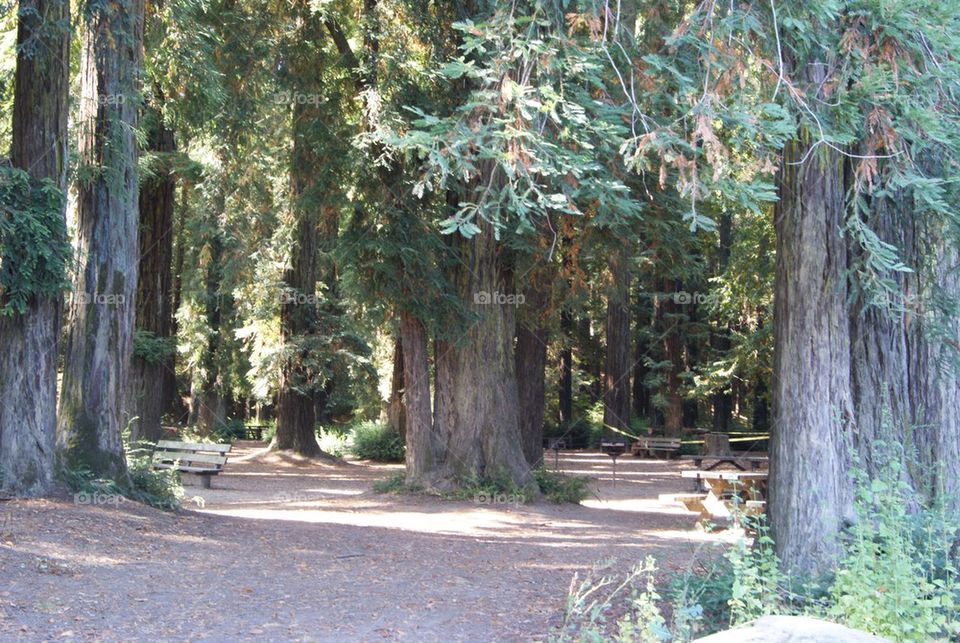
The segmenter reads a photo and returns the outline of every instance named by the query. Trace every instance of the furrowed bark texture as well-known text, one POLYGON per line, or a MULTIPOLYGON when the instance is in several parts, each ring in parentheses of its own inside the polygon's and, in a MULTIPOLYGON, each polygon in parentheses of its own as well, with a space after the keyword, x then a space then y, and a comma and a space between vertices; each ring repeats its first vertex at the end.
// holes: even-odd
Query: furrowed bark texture
POLYGON ((404 392, 402 400, 405 408, 406 424, 405 442, 406 446, 406 479, 409 484, 430 488, 434 486, 438 463, 431 410, 430 389, 430 373, 428 359, 428 341, 426 332, 421 322, 408 312, 400 311, 400 330, 403 349, 403 370, 404 392))
MULTIPOLYGON (((60 326, 60 297, 37 296, 33 298, 23 314, 0 317, 0 491, 17 495, 35 495, 47 491, 53 478, 56 411, 57 350, 60 326)), ((57 0, 21 0, 17 37, 17 57, 14 84, 14 110, 11 155, 12 164, 36 179, 50 179, 64 192, 66 174, 69 53, 69 2, 57 0)))
MULTIPOLYGON (((167 161, 161 160, 162 173, 141 182, 139 198, 139 268, 136 301, 136 329, 152 333, 155 338, 171 340, 174 336, 172 288, 173 217, 175 202, 176 179, 169 171, 167 161)), ((140 418, 132 424, 131 438, 155 442, 161 438, 161 419, 169 404, 170 394, 169 387, 175 383, 170 376, 174 368, 174 355, 171 353, 159 359, 148 359, 135 355, 131 367, 129 416, 140 418)), ((154 111, 148 137, 148 149, 165 155, 176 150, 173 132, 165 128, 160 114, 154 111)))
POLYGON ((138 124, 138 94, 142 49, 143 7, 142 0, 109 0, 103 4, 85 8, 80 63, 81 85, 79 150, 81 166, 75 215, 77 263, 67 320, 68 332, 58 426, 57 447, 69 465, 83 465, 102 477, 118 477, 126 472, 121 438, 124 397, 129 380, 132 351, 138 259, 137 148, 134 133, 138 124))
MULTIPOLYGON (((839 233, 844 218, 843 155, 823 146, 808 154, 812 143, 809 133, 802 130, 798 139, 787 145, 782 156, 775 219, 778 246, 775 285, 775 358, 773 380, 774 427, 771 434, 769 512, 777 551, 785 567, 812 573, 827 571, 840 553, 839 532, 851 512, 847 427, 852 417, 849 334, 846 298, 846 246, 839 233)), ((822 85, 823 66, 811 64, 804 73, 811 87, 822 85)))
POLYGON ((515 366, 518 390, 520 432, 524 455, 528 464, 534 468, 540 465, 543 459, 543 430, 545 406, 545 372, 549 334, 544 316, 549 301, 548 285, 549 275, 528 275, 531 284, 526 288, 522 314, 517 324, 515 355, 515 366))
POLYGON ((462 340, 452 344, 437 361, 439 396, 439 404, 435 411, 435 420, 445 458, 445 478, 457 481, 486 478, 508 481, 520 487, 532 487, 533 479, 522 449, 519 422, 518 397, 513 348, 515 332, 515 305, 498 302, 496 294, 514 294, 513 285, 502 265, 502 248, 496 240, 491 226, 485 223, 480 233, 469 239, 458 240, 463 267, 458 276, 460 294, 479 319, 471 324, 462 340))

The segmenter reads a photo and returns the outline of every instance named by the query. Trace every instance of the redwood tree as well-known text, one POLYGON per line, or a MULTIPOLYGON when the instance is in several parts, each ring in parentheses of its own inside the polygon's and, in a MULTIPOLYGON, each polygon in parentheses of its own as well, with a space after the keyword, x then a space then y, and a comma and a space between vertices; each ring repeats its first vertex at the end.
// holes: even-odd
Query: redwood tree
POLYGON ((84 467, 101 476, 120 477, 126 470, 121 434, 124 427, 123 406, 133 347, 138 255, 138 185, 136 131, 138 120, 144 8, 141 0, 109 0, 103 3, 88 3, 83 12, 80 72, 79 161, 76 207, 72 213, 76 234, 77 263, 73 279, 73 291, 67 315, 67 340, 58 423, 57 446, 66 464, 84 467))
MULTIPOLYGON (((52 481, 56 419, 57 348, 60 329, 60 296, 58 290, 64 278, 57 276, 52 288, 32 293, 22 310, 5 310, 4 289, 14 279, 21 279, 16 270, 25 268, 21 260, 5 254, 11 248, 0 230, 0 261, 3 265, 3 283, 0 287, 0 489, 17 494, 43 493, 52 481)), ((26 192, 31 197, 43 196, 37 189, 43 181, 60 193, 52 197, 48 194, 34 205, 47 211, 44 225, 49 235, 42 239, 26 236, 27 228, 17 233, 25 236, 10 241, 43 244, 39 254, 54 257, 67 253, 64 216, 67 151, 67 133, 69 50, 69 2, 65 0, 20 0, 17 36, 17 56, 14 85, 14 109, 11 157, 12 167, 27 173, 26 192)), ((15 227, 29 222, 16 220, 26 216, 34 208, 25 208, 25 212, 7 211, 0 213, 3 219, 10 213, 15 227)), ((6 210, 14 205, 5 199, 0 206, 6 210)), ((48 269, 36 265, 37 278, 48 269)), ((14 183, 4 176, 4 191, 14 183)))

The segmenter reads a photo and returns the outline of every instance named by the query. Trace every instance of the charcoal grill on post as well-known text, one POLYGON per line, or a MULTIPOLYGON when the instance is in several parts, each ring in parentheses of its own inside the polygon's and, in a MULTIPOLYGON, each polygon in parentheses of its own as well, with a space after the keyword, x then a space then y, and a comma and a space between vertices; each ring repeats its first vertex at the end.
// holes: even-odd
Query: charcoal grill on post
POLYGON ((613 485, 615 488, 616 482, 616 461, 618 457, 627 451, 629 445, 626 440, 617 438, 605 438, 601 440, 601 450, 606 454, 611 457, 613 468, 613 485))
POLYGON ((564 438, 558 438, 555 437, 551 438, 547 438, 547 448, 553 451, 555 456, 555 470, 559 472, 559 451, 567 448, 566 443, 564 438))

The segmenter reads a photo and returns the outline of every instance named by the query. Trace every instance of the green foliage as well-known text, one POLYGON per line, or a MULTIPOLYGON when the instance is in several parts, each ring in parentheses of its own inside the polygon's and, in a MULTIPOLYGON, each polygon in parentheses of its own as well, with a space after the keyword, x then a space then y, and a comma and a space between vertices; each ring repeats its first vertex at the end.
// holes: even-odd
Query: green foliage
POLYGON ((134 337, 134 356, 150 363, 154 364, 163 362, 176 352, 175 338, 161 337, 150 331, 136 329, 134 337))
POLYGON ((0 305, 0 315, 23 314, 31 300, 36 295, 54 296, 70 286, 66 276, 66 267, 72 252, 66 237, 66 227, 63 215, 64 195, 51 180, 33 180, 25 171, 0 165, 0 305))
POLYGON ((566 475, 541 467, 534 470, 533 474, 541 493, 551 502, 558 503, 569 503, 578 504, 592 495, 590 486, 591 480, 587 477, 566 475))
POLYGON ((583 418, 577 418, 561 425, 548 424, 544 425, 544 438, 564 438, 567 448, 573 449, 586 448, 598 448, 603 434, 602 423, 592 422, 583 418))
POLYGON ((127 499, 165 510, 174 510, 180 507, 184 496, 178 472, 174 470, 154 469, 151 464, 153 444, 144 442, 131 444, 126 450, 127 466, 127 477, 121 481, 99 478, 91 471, 85 467, 62 468, 59 473, 60 477, 75 494, 75 501, 82 504, 117 504, 127 499))
POLYGON ((349 450, 354 456, 360 459, 384 462, 403 462, 405 447, 399 435, 387 425, 374 422, 360 422, 350 430, 349 450))
POLYGON ((388 477, 377 481, 373 485, 374 492, 379 493, 393 493, 416 492, 420 490, 408 486, 406 483, 406 474, 403 472, 398 472, 388 477))
POLYGON ((318 441, 322 450, 327 453, 335 457, 341 458, 349 452, 350 448, 350 444, 348 435, 329 430, 318 429, 318 441))
POLYGON ((557 640, 561 641, 594 642, 599 643, 603 641, 654 643, 671 640, 671 634, 660 608, 661 598, 655 586, 657 568, 653 557, 647 557, 642 563, 634 565, 625 575, 619 572, 612 561, 597 566, 582 579, 575 575, 567 599, 564 622, 557 640), (614 613, 623 613, 619 617, 610 619, 614 613))

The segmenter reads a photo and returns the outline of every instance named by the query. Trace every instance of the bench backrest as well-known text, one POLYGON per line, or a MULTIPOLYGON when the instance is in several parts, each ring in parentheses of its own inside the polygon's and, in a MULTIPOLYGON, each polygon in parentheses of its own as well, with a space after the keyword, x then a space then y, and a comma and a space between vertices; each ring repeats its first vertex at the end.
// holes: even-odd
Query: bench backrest
POLYGON ((208 469, 215 471, 221 470, 226 463, 228 454, 233 446, 229 444, 211 444, 179 442, 160 440, 153 455, 153 464, 178 464, 184 467, 208 469))

